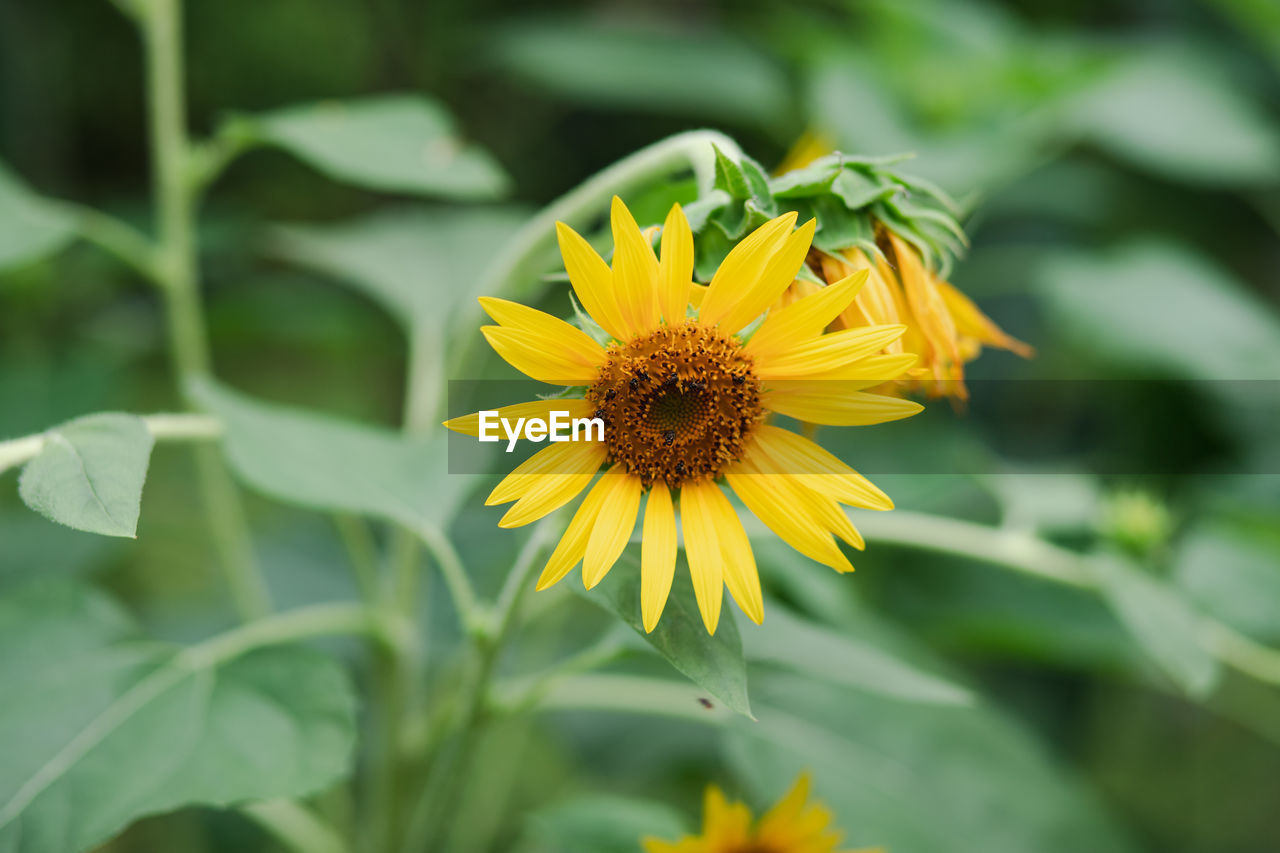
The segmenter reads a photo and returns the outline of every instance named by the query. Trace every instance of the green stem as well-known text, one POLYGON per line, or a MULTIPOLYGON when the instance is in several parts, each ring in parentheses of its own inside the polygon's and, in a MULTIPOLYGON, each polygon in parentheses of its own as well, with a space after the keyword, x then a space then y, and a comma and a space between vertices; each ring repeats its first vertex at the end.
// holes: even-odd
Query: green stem
POLYGON ((355 579, 363 600, 372 603, 378 599, 378 548, 369 525, 363 517, 348 513, 334 513, 332 517, 334 525, 351 564, 355 579))
MULTIPOLYGON (((195 195, 188 171, 190 147, 186 129, 180 0, 151 0, 138 7, 146 53, 150 127, 158 237, 157 270, 164 295, 172 358, 184 394, 189 379, 210 373, 211 357, 200 300, 195 235, 195 195)), ((258 566, 241 500, 221 455, 215 448, 196 449, 197 479, 204 499, 218 555, 238 612, 246 620, 271 612, 270 594, 258 566)))
POLYGON ((450 540, 438 527, 430 524, 421 524, 416 529, 416 533, 438 566, 464 632, 469 634, 476 630, 478 617, 477 597, 462 559, 450 540))
MULTIPOLYGON (((210 416, 198 414, 159 414, 141 417, 143 424, 156 441, 196 441, 217 439, 222 433, 224 427, 219 420, 210 416)), ((50 431, 0 442, 0 474, 9 468, 23 464, 41 452, 50 431)))
POLYGON ((537 704, 538 711, 609 711, 675 718, 716 726, 722 726, 736 715, 720 704, 708 709, 702 702, 707 692, 691 683, 619 674, 589 674, 558 680, 537 704))
POLYGON ((186 648, 178 656, 180 663, 198 669, 220 665, 260 648, 284 644, 317 637, 341 635, 363 635, 375 639, 388 648, 397 648, 404 640, 406 627, 386 621, 385 615, 363 604, 353 603, 334 603, 314 605, 273 614, 243 625, 186 648))
POLYGON ((298 853, 348 853, 351 848, 337 831, 300 804, 289 800, 274 800, 241 806, 240 811, 259 825, 283 846, 298 853))

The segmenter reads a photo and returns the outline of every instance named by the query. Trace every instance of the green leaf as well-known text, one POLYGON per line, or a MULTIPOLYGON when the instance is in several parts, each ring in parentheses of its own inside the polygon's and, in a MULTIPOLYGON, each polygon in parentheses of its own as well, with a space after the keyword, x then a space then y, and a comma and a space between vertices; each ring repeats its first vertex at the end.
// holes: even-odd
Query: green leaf
POLYGON ((688 828, 681 816, 665 804, 645 800, 605 795, 586 795, 539 810, 528 818, 523 849, 561 853, 638 853, 642 838, 651 837, 673 841, 687 833, 688 828))
POLYGON ((454 309, 481 294, 476 291, 484 265, 526 218, 523 213, 514 209, 488 208, 472 209, 401 210, 377 213, 357 220, 334 225, 281 225, 272 229, 270 250, 275 254, 307 268, 337 276, 367 293, 410 328, 429 335, 447 328, 454 309))
POLYGON ((593 23, 577 15, 566 18, 522 22, 500 28, 480 53, 509 72, 563 98, 611 110, 650 109, 665 115, 685 115, 704 123, 720 120, 751 123, 758 127, 774 128, 792 112, 789 86, 781 68, 760 51, 734 38, 706 28, 695 33, 593 23))
POLYGON ((492 199, 506 194, 510 182, 504 171, 486 151, 462 139, 451 117, 436 101, 417 95, 383 95, 354 100, 293 106, 269 112, 235 117, 224 129, 224 134, 242 143, 276 146, 288 151, 333 179, 374 190, 461 199, 492 199))
POLYGON ((640 602, 640 568, 638 559, 632 555, 624 555, 601 583, 591 591, 582 590, 580 583, 572 585, 583 597, 615 615, 628 625, 674 667, 734 711, 749 717, 751 713, 747 692, 747 680, 741 640, 734 620, 727 614, 720 621, 715 635, 708 635, 697 606, 688 572, 683 559, 679 562, 669 598, 659 623, 651 633, 644 632, 640 602))
POLYGON ((1225 76, 1220 63, 1200 52, 1162 47, 1144 52, 1131 52, 1093 87, 1072 101, 1068 119, 1070 125, 1087 139, 1141 166, 1176 179, 1219 184, 1275 183, 1280 180, 1280 129, 1259 107, 1240 93, 1242 88, 1225 76))
POLYGON ((824 157, 805 167, 793 170, 782 175, 771 179, 769 185, 772 195, 776 198, 804 197, 827 194, 831 189, 833 183, 844 170, 842 163, 835 157, 824 157))
POLYGON ((199 663, 160 643, 142 642, 130 620, 109 600, 83 586, 37 584, 0 600, 0 647, 7 649, 0 670, 6 693, 0 719, 0 849, 10 853, 58 853, 95 847, 140 817, 196 804, 218 806, 266 798, 302 796, 322 789, 349 771, 355 738, 353 689, 339 665, 303 647, 258 651, 226 663, 199 663))
POLYGON ((1241 526, 1219 521, 1210 521, 1197 524, 1179 545, 1174 561, 1173 573, 1176 582, 1186 595, 1208 613, 1234 627, 1264 641, 1280 640, 1280 544, 1275 538, 1252 534, 1241 526))
POLYGON ((1199 643, 1197 614, 1173 588, 1118 558, 1103 556, 1093 561, 1095 576, 1113 610, 1152 659, 1180 688, 1195 697, 1206 697, 1216 685, 1220 673, 1216 659, 1199 643))
POLYGON ((135 537, 142 493, 154 440, 141 419, 131 415, 116 413, 103 413, 86 416, 63 424, 47 432, 40 453, 24 466, 20 480, 18 493, 29 507, 54 521, 76 529, 110 536, 135 537))
POLYGON ((257 401, 206 378, 193 383, 190 390, 202 406, 221 417, 226 424, 225 449, 234 471, 251 487, 280 500, 318 510, 351 512, 376 516, 417 528, 427 525, 442 527, 448 523, 475 478, 448 473, 445 440, 411 437, 380 428, 347 422, 321 414, 257 401))
POLYGON ((0 163, 0 270, 34 261, 57 252, 76 237, 75 219, 72 215, 31 191, 4 165, 0 163))
POLYGON ((854 168, 846 168, 841 170, 832 183, 830 189, 835 196, 841 199, 850 210, 857 210, 896 192, 897 188, 890 182, 874 177, 854 168))
POLYGON ((1166 243, 1144 242, 1101 255, 1074 253, 1051 257, 1041 270, 1037 288, 1045 300, 1053 327, 1059 328, 1083 351, 1121 364, 1203 380, 1273 380, 1280 375, 1280 321, 1272 308, 1245 289, 1225 271, 1185 248, 1166 243))
POLYGON ((814 796, 835 814, 847 848, 877 847, 916 853, 953 853, 959 846, 979 847, 986 853, 1075 853, 1118 853, 1132 849, 1085 790, 1052 762, 1038 744, 1017 723, 984 706, 964 707, 900 702, 814 679, 785 673, 757 674, 753 669, 753 691, 759 723, 734 725, 726 744, 729 762, 759 803, 774 803, 802 771, 812 772, 814 796))
POLYGON ((727 192, 734 199, 747 199, 752 197, 752 189, 747 177, 741 166, 728 156, 717 146, 713 145, 715 153, 715 169, 714 188, 727 192))
POLYGON ((836 631, 806 620, 771 601, 762 626, 750 625, 745 631, 744 649, 746 657, 751 662, 772 664, 831 683, 841 684, 907 701, 946 704, 969 704, 975 699, 969 690, 928 672, 854 636, 836 631))

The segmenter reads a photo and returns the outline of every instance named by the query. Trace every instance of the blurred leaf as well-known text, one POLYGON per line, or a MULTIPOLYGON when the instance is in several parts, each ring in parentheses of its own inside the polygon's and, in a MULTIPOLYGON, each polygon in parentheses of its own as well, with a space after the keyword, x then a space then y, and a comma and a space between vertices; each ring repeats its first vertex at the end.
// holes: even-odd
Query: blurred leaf
POLYGON ((1130 245, 1102 256, 1072 253, 1051 257, 1041 270, 1038 288, 1046 302, 1052 324, 1065 332, 1080 349, 1123 365, 1204 380, 1273 380, 1280 375, 1280 321, 1272 309, 1239 286, 1229 275, 1200 256, 1172 244, 1149 242, 1130 245))
POLYGON ((969 690, 923 670, 865 641, 808 621, 771 602, 762 626, 749 625, 745 633, 745 655, 750 662, 774 664, 828 683, 840 684, 907 701, 946 704, 969 704, 975 699, 969 690))
POLYGON ((0 679, 6 686, 0 727, 0 849, 14 853, 60 853, 94 847, 137 818, 195 804, 217 806, 272 797, 301 796, 321 789, 348 771, 354 744, 354 694, 342 669, 316 653, 300 648, 265 649, 221 665, 191 658, 160 643, 142 642, 129 618, 101 594, 80 586, 37 584, 0 600, 0 679))
POLYGON ((30 262, 55 253, 73 239, 76 233, 74 217, 49 201, 33 193, 7 167, 0 163, 0 270, 30 262))
POLYGON ((474 478, 447 473, 446 441, 406 436, 380 428, 347 422, 321 414, 257 401, 206 378, 191 384, 191 391, 202 406, 226 421, 225 449, 233 469, 250 486, 280 500, 319 510, 337 510, 377 516, 417 528, 425 524, 440 527, 448 524, 474 478))
POLYGON ((1134 637, 1167 675, 1183 690, 1195 697, 1206 697, 1215 686, 1220 673, 1216 659, 1199 643, 1197 615, 1175 590, 1121 559, 1103 556, 1093 562, 1095 576, 1106 599, 1134 637))
POLYGON ((983 482, 1000 501, 1006 526, 1042 532, 1078 531, 1086 529, 1097 522, 1101 498, 1100 486, 1095 478, 1086 474, 1019 470, 992 474, 982 478, 983 482))
POLYGON ((613 110, 642 108, 669 114, 692 116, 704 122, 714 119, 749 123, 762 127, 776 127, 789 116, 791 96, 782 70, 759 51, 720 31, 691 32, 643 30, 587 23, 578 18, 552 21, 530 21, 506 26, 493 35, 483 53, 505 69, 562 97, 613 110))
POLYGON ((110 536, 135 537, 142 493, 154 440, 141 418, 119 413, 100 413, 79 418, 45 432, 42 450, 23 468, 18 493, 28 506, 50 519, 76 529, 110 536))
POLYGON ((753 690, 760 722, 735 726, 726 741, 729 761, 763 804, 776 801, 802 770, 813 773, 814 795, 836 814, 848 848, 873 846, 916 853, 952 853, 959 848, 979 848, 986 853, 1076 853, 1117 853, 1131 849, 1084 789, 1059 770, 1019 725, 988 708, 904 703, 809 678, 780 673, 759 675, 753 671, 753 690))
POLYGON ((40 577, 66 577, 82 575, 109 563, 118 556, 121 543, 117 540, 73 530, 49 521, 16 506, 0 509, 0 541, 3 545, 3 558, 0 562, 0 593, 40 577))
POLYGON ((1072 100, 1067 121, 1075 132, 1138 165, 1175 179, 1229 184, 1274 183, 1280 179, 1280 128, 1262 109, 1240 93, 1241 88, 1222 73, 1221 64, 1199 51, 1163 48, 1126 52, 1126 58, 1092 87, 1072 100))
POLYGON ((572 587, 588 600, 619 617, 678 670, 738 713, 751 717, 741 639, 733 618, 721 618, 715 636, 708 634, 696 604, 691 581, 683 559, 679 562, 668 601, 658 624, 652 632, 645 634, 641 612, 639 559, 626 553, 598 586, 587 592, 578 583, 572 587))
POLYGON ((462 140, 450 115, 437 102, 419 95, 379 95, 361 99, 301 105, 258 114, 235 116, 223 132, 244 144, 272 145, 283 148, 332 178, 374 190, 463 199, 494 199, 507 193, 510 179, 486 151, 462 140))
POLYGON ((685 834, 688 828, 681 816, 668 806, 661 803, 615 796, 587 794, 540 810, 528 818, 523 850, 551 853, 637 853, 640 849, 640 840, 646 837, 674 840, 685 834))
POLYGON ((1236 628, 1263 640, 1280 639, 1280 544, 1222 522, 1202 522, 1192 529, 1180 544, 1174 560, 1174 578, 1185 594, 1211 615, 1236 628))
POLYGON ((517 210, 497 208, 383 211, 358 220, 331 225, 281 225, 272 230, 271 251, 301 266, 335 276, 363 290, 409 327, 430 334, 446 329, 454 308, 480 294, 476 290, 484 265, 526 218, 517 210))

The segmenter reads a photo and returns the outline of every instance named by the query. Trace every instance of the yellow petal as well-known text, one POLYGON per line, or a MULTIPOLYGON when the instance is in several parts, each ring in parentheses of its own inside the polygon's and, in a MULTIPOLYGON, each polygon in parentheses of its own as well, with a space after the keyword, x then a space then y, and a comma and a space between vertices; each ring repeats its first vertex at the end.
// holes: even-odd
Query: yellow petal
POLYGON ((672 206, 663 226, 661 241, 661 257, 659 263, 659 309, 667 325, 675 325, 683 322, 686 317, 693 271, 694 250, 692 233, 683 209, 677 204, 672 206))
POLYGON ((806 772, 801 774, 789 792, 760 819, 758 831, 761 840, 771 839, 780 832, 786 832, 799 821, 808 799, 811 783, 810 775, 806 772))
POLYGON ((588 485, 595 474, 595 468, 591 472, 579 474, 551 474, 534 477, 528 485, 528 489, 517 502, 513 504, 499 521, 498 526, 505 529, 517 528, 542 518, 570 501, 588 485))
POLYGON ((538 451, 510 472, 494 489, 486 499, 485 505, 490 506, 517 500, 527 493, 532 482, 541 478, 595 472, 603 462, 608 450, 603 443, 580 441, 557 443, 538 451))
POLYGON ((646 632, 651 632, 657 624, 665 606, 673 580, 677 554, 677 531, 672 501, 669 490, 665 484, 658 482, 650 490, 643 523, 641 573, 641 604, 643 624, 646 632))
MULTIPOLYGON (((881 273, 881 265, 873 263, 860 249, 852 249, 845 253, 847 261, 841 268, 840 276, 864 270, 868 273, 867 282, 850 306, 842 313, 841 318, 846 327, 852 328, 861 326, 904 323, 892 288, 901 288, 891 269, 884 265, 891 277, 887 280, 881 273)), ((841 263, 824 255, 824 271, 828 262, 841 263)))
POLYGON ((913 401, 900 398, 862 392, 843 392, 832 384, 823 383, 822 387, 814 388, 810 381, 797 389, 788 384, 765 392, 761 401, 766 409, 809 423, 825 425, 847 426, 870 425, 902 419, 922 411, 923 406, 913 401))
POLYGON ((614 241, 613 276, 614 291, 622 310, 624 323, 634 336, 653 330, 658 325, 658 262, 649 243, 644 237, 631 214, 619 197, 613 196, 611 218, 614 241))
POLYGON ((863 270, 825 287, 783 308, 769 313, 765 320, 744 347, 744 352, 756 358, 769 358, 821 335, 827 326, 847 307, 867 280, 868 272, 863 270))
POLYGON ((621 554, 630 538, 635 526, 643 487, 640 478, 614 467, 601 478, 606 490, 602 498, 601 506, 583 558, 583 580, 586 588, 591 589, 603 579, 621 554))
POLYGON ((759 378, 767 380, 782 380, 806 377, 815 374, 833 371, 876 353, 901 336, 907 327, 898 326, 876 326, 844 330, 826 334, 794 347, 784 353, 757 361, 756 373, 759 378))
POLYGON ((1012 351, 1025 358, 1034 357, 1034 348, 1008 335, 988 317, 964 294, 948 282, 937 279, 935 284, 960 334, 968 336, 988 345, 1012 351))
POLYGON ((492 297, 480 297, 478 301, 487 313, 504 328, 518 329, 546 339, 567 357, 585 365, 595 367, 605 360, 605 350, 582 330, 554 316, 516 302, 492 297))
POLYGON ((784 474, 763 474, 747 458, 726 472, 726 480, 747 508, 781 539, 801 554, 841 572, 851 571, 852 567, 831 537, 827 528, 814 517, 784 474))
POLYGON ((926 270, 913 248, 891 231, 887 231, 907 302, 918 326, 932 347, 947 354, 953 361, 959 361, 956 327, 936 286, 936 278, 926 270))
MULTIPOLYGON (((495 410, 498 418, 506 418, 513 423, 522 418, 527 419, 534 418, 542 420, 548 419, 551 412, 567 412, 570 418, 587 418, 594 412, 594 406, 584 399, 572 398, 555 398, 546 400, 538 400, 501 407, 495 410)), ((442 425, 455 432, 476 437, 480 436, 480 412, 446 420, 442 425)), ((505 435, 500 434, 500 438, 505 439, 505 435)))
POLYGON ((685 484, 681 489, 681 515, 685 549, 698 606, 708 632, 714 634, 720 617, 723 595, 723 558, 714 515, 709 503, 708 490, 719 490, 713 482, 685 484))
POLYGON ((758 277, 753 281, 746 282, 738 298, 720 322, 720 326, 723 331, 732 333, 737 332, 774 304, 796 277, 809 251, 816 226, 816 219, 811 219, 785 238, 777 249, 768 259, 758 277))
POLYGON ((618 340, 626 340, 628 330, 622 319, 622 312, 613 289, 613 277, 610 268, 585 239, 564 223, 556 222, 556 228, 561 254, 573 289, 584 309, 609 335, 618 340))
POLYGON ((738 515, 719 487, 712 484, 711 488, 704 490, 702 494, 706 499, 706 509, 710 510, 720 544, 723 561, 723 579, 731 595, 748 617, 759 625, 763 620, 763 602, 757 567, 751 547, 738 515))
POLYGON ((541 591, 557 583, 583 558, 591 532, 599 512, 606 486, 606 478, 602 476, 595 486, 587 493, 549 559, 537 582, 536 589, 541 591))
POLYGON ((801 379, 780 380, 787 387, 799 387, 807 383, 828 382, 840 382, 839 388, 844 391, 854 391, 895 380, 907 372, 920 360, 916 353, 897 353, 872 355, 845 365, 804 375, 801 379))
POLYGON ((768 458, 758 460, 764 470, 767 463, 773 471, 794 476, 803 484, 823 494, 842 502, 873 509, 891 509, 893 505, 887 495, 839 459, 812 441, 782 428, 766 424, 756 426, 756 446, 768 458))
POLYGON ((713 326, 722 321, 734 307, 746 289, 754 285, 772 256, 790 232, 797 218, 796 212, 789 212, 762 225, 736 245, 721 263, 713 277, 699 311, 699 321, 704 325, 713 326))
POLYGON ((523 330, 494 326, 482 326, 481 330, 489 344, 504 360, 529 377, 548 384, 565 386, 588 385, 594 382, 598 376, 599 367, 583 363, 582 353, 572 354, 566 349, 558 348, 545 337, 523 330))

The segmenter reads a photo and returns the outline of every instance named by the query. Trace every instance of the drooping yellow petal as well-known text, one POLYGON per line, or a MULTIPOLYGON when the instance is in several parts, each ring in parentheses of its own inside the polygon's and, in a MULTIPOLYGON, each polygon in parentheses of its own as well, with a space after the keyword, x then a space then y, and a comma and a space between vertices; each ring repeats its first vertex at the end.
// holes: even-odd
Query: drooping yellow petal
MULTIPOLYGON (((988 317, 963 293, 948 282, 941 280, 936 280, 935 284, 960 334, 975 339, 984 344, 1012 351, 1025 358, 1032 358, 1035 353, 1033 348, 1021 341, 1007 334, 988 317)), ((960 353, 968 361, 974 354, 960 353)))
POLYGON ((723 560, 723 574, 724 582, 733 598, 751 620, 759 625, 763 620, 763 601, 757 567, 750 544, 736 511, 718 486, 711 484, 712 488, 703 490, 702 495, 706 500, 705 509, 709 510, 720 543, 723 560))
POLYGON ((761 473, 748 456, 726 472, 726 480, 747 508, 781 539, 797 551, 840 572, 852 571, 852 567, 832 539, 827 528, 808 511, 805 504, 785 475, 779 474, 768 475, 761 473))
POLYGON ((744 353, 758 359, 776 356, 804 342, 819 337, 824 330, 850 303, 867 280, 868 273, 864 270, 853 274, 835 283, 819 289, 814 293, 780 309, 771 311, 744 347, 744 353))
POLYGON ((594 487, 587 493, 549 559, 537 582, 536 589, 541 591, 557 583, 583 558, 608 485, 605 476, 601 478, 594 487))
POLYGON ((775 356, 759 359, 756 366, 756 375, 763 380, 782 380, 803 378, 819 373, 830 372, 878 352, 902 335, 906 326, 876 326, 844 330, 823 335, 775 356))
POLYGON ((707 326, 713 326, 723 321, 740 299, 743 292, 755 283, 764 270, 766 265, 791 231, 798 216, 794 211, 771 220, 758 228, 735 246, 721 263, 713 277, 699 310, 698 321, 707 326))
POLYGON ((616 467, 602 475, 601 481, 606 490, 583 558, 583 579, 586 589, 592 589, 603 579, 621 554, 630 538, 635 526, 643 487, 641 479, 616 467))
POLYGON ((510 472, 493 490, 485 501, 486 507, 519 499, 527 493, 531 482, 537 479, 559 475, 571 475, 593 472, 599 468, 607 454, 607 447, 601 442, 580 441, 556 443, 535 453, 510 472))
POLYGON ((815 388, 813 382, 806 382, 798 387, 788 384, 766 391, 761 400, 765 408, 807 423, 842 426, 872 425, 906 418, 923 410, 923 406, 913 401, 901 398, 870 393, 842 391, 838 383, 825 383, 815 388))
POLYGON ((931 346, 950 357, 954 361, 960 360, 957 344, 957 337, 955 324, 936 286, 936 279, 927 271, 914 249, 889 229, 888 235, 907 302, 918 326, 931 346))
MULTIPOLYGON (((514 424, 520 419, 532 419, 547 420, 552 412, 567 412, 570 419, 590 417, 594 409, 593 405, 584 399, 574 398, 555 398, 546 400, 538 400, 506 406, 493 410, 499 418, 504 418, 514 424)), ((455 432, 476 437, 480 436, 480 412, 447 420, 442 425, 455 432)), ((499 431, 499 437, 505 440, 505 435, 499 431)))
POLYGON ((650 331, 658 325, 658 262, 649 243, 644 237, 631 214, 619 197, 614 196, 611 209, 611 221, 614 240, 613 275, 614 291, 622 310, 624 323, 633 336, 650 331))
POLYGON ((573 289, 584 309, 609 335, 618 340, 625 340, 628 336, 628 329, 622 319, 622 312, 613 289, 613 276, 609 267, 584 238, 564 223, 556 222, 556 230, 561 253, 573 289))
POLYGON ((670 491, 664 483, 658 482, 651 488, 646 504, 642 533, 641 585, 641 608, 645 632, 651 632, 656 626, 665 607, 673 580, 677 554, 677 530, 670 491))
POLYGON ((768 259, 756 280, 742 282, 742 289, 734 303, 720 322, 721 331, 734 333, 746 326, 767 309, 774 304, 796 277, 810 248, 816 225, 816 219, 811 219, 787 236, 768 259))
POLYGON ((661 256, 659 262, 659 307, 661 315, 668 325, 684 323, 692 279, 694 259, 694 247, 691 229, 682 208, 677 204, 672 207, 665 220, 661 238, 661 256))
POLYGON ((599 373, 599 366, 584 363, 585 352, 573 353, 568 349, 555 347, 547 338, 524 330, 493 326, 482 326, 481 330, 490 345, 504 360, 529 377, 548 384, 565 386, 588 385, 595 381, 599 373))
POLYGON ((478 301, 486 312, 505 329, 517 329, 547 340, 549 344, 566 357, 585 365, 595 367, 605 360, 605 350, 583 331, 559 318, 516 302, 490 297, 480 297, 478 301))
POLYGON ((812 441, 797 434, 769 424, 761 424, 756 427, 756 445, 768 458, 772 470, 794 476, 802 483, 820 493, 845 503, 868 508, 885 510, 892 509, 893 504, 887 495, 839 459, 812 441))
POLYGON ((720 488, 712 482, 686 483, 681 489, 680 504, 685 549, 698 606, 708 632, 714 634, 720 617, 723 595, 723 558, 715 517, 709 503, 711 499, 707 493, 720 488))

